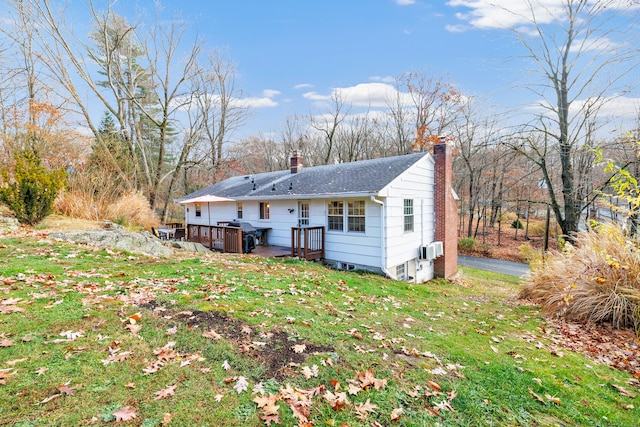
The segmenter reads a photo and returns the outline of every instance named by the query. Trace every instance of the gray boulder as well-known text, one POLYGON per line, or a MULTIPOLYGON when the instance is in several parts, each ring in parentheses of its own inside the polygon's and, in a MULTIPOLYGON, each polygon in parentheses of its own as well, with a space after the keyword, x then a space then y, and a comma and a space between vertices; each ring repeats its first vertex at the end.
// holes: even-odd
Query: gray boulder
POLYGON ((118 228, 107 230, 76 231, 66 232, 54 232, 49 234, 49 237, 56 240, 66 241, 83 244, 104 249, 118 249, 134 253, 152 256, 166 256, 173 253, 172 249, 166 246, 158 239, 149 233, 131 233, 118 228))
POLYGON ((6 234, 17 231, 19 228, 19 223, 16 218, 3 216, 0 212, 0 236, 6 234))

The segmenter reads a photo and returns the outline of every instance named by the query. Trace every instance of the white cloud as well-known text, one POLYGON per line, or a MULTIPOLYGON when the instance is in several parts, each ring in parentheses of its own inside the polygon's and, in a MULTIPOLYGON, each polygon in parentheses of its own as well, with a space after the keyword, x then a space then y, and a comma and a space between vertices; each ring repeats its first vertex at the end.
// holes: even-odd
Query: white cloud
POLYGON ((241 106, 249 108, 270 108, 278 106, 278 103, 268 97, 249 97, 247 98, 238 99, 237 101, 241 106))
POLYGON ((416 1, 414 0, 395 0, 396 4, 401 6, 405 6, 415 4, 416 1))
MULTIPOLYGON (((355 107, 374 108, 387 108, 390 102, 395 104, 397 97, 400 97, 401 103, 409 105, 411 101, 410 95, 398 91, 395 86, 387 83, 376 82, 358 84, 350 87, 334 88, 327 94, 322 94, 314 91, 303 93, 304 98, 317 103, 323 103, 332 102, 333 97, 339 99, 346 105, 355 107)), ((382 80, 387 80, 387 78, 379 78, 382 80)))
POLYGON ((391 99, 392 100, 397 96, 398 92, 394 86, 386 83, 375 83, 363 83, 355 86, 344 88, 338 88, 334 89, 345 102, 355 106, 364 107, 386 107, 391 99))
POLYGON ((294 86, 294 88, 295 90, 311 88, 314 87, 312 84, 304 83, 303 84, 299 84, 294 86))
POLYGON ((306 92, 303 94, 303 98, 314 101, 327 101, 331 99, 331 95, 322 95, 314 91, 310 92, 306 92))
POLYGON ((600 38, 596 38, 584 40, 575 40, 570 51, 575 52, 579 51, 586 52, 612 52, 615 48, 621 45, 605 37, 600 38))
MULTIPOLYGON (((531 17, 534 15, 538 24, 546 24, 554 21, 556 17, 563 16, 566 0, 502 0, 498 2, 494 0, 449 0, 446 4, 451 7, 469 9, 464 13, 460 12, 456 14, 457 18, 478 29, 507 29, 529 24, 531 17)), ((617 9, 626 10, 638 8, 639 5, 629 5, 629 1, 616 0, 608 4, 609 9, 617 9)), ((446 27, 450 31, 461 31, 464 27, 456 25, 446 27)), ((601 0, 593 0, 594 3, 601 0)))
POLYGON ((277 96, 282 93, 281 92, 277 90, 276 90, 267 89, 263 90, 263 96, 268 98, 272 98, 277 96))
POLYGON ((640 98, 635 98, 619 96, 611 96, 613 97, 606 98, 604 103, 599 112, 600 117, 614 117, 626 119, 633 119, 637 118, 640 111, 640 98))
POLYGON ((369 78, 371 79, 370 80, 374 82, 379 82, 393 84, 396 82, 396 77, 390 76, 373 76, 369 78))

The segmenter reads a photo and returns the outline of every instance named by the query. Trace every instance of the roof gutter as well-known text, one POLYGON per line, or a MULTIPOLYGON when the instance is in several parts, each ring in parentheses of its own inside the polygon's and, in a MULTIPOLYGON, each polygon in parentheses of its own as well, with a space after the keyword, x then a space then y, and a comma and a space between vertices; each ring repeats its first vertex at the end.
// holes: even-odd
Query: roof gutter
POLYGON ((389 278, 393 278, 394 276, 390 274, 386 266, 387 266, 386 235, 386 206, 384 201, 378 199, 372 195, 369 199, 374 203, 380 205, 381 209, 381 248, 380 246, 382 263, 381 269, 385 275, 389 278))

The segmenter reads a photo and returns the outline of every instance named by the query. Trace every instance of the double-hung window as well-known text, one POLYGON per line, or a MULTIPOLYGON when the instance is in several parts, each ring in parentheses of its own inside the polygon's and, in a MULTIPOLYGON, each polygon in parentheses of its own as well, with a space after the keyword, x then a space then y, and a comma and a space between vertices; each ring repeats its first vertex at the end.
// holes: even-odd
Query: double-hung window
POLYGON ((340 231, 344 231, 344 206, 342 201, 330 201, 328 205, 328 230, 340 231))
POLYGON ((413 199, 404 199, 404 232, 410 232, 414 231, 414 212, 413 199))
POLYGON ((365 201, 349 201, 348 204, 348 232, 365 232, 365 201))
POLYGON ((328 231, 357 232, 365 232, 365 225, 366 221, 365 216, 365 202, 360 200, 354 201, 329 201, 327 213, 328 219, 328 231))
POLYGON ((269 219, 270 217, 270 206, 269 202, 260 202, 259 206, 260 210, 260 219, 269 219))

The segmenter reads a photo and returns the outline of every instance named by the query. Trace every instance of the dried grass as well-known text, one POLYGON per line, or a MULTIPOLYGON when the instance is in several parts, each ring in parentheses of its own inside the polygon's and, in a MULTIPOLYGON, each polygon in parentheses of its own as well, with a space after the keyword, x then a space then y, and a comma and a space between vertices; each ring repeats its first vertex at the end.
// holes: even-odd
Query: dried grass
POLYGON ((544 312, 580 322, 610 323, 614 328, 633 327, 636 331, 640 331, 640 255, 638 244, 630 240, 619 226, 608 224, 599 224, 595 230, 578 233, 574 247, 569 245, 565 251, 551 253, 545 261, 536 267, 532 267, 530 278, 521 292, 520 297, 541 304, 544 312))
POLYGON ((132 191, 120 196, 95 198, 79 191, 68 191, 58 197, 54 205, 56 211, 68 217, 92 220, 108 220, 125 226, 140 226, 146 229, 158 226, 160 221, 151 208, 148 201, 140 192, 132 191))

